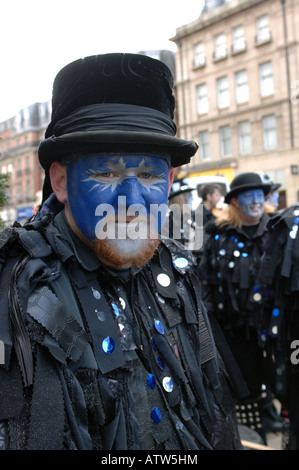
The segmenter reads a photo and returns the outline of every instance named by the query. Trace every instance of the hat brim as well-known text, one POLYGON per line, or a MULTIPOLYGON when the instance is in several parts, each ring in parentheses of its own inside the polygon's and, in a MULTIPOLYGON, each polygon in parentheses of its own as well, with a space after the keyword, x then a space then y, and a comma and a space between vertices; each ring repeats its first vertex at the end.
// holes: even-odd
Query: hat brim
POLYGON ((41 142, 39 148, 39 161, 44 169, 48 170, 54 161, 60 161, 62 157, 75 151, 82 151, 88 153, 96 151, 98 152, 115 151, 140 151, 145 152, 149 151, 157 153, 168 153, 171 157, 171 165, 177 167, 189 163, 191 158, 196 152, 198 148, 196 142, 162 134, 154 133, 138 132, 114 130, 97 131, 77 132, 62 135, 58 137, 53 136, 41 142))
POLYGON ((271 190, 271 185, 269 184, 255 184, 257 185, 251 184, 245 184, 240 187, 234 189, 227 193, 225 197, 224 202, 228 204, 232 198, 237 197, 239 194, 248 190, 255 189, 262 189, 264 193, 265 196, 268 195, 271 190))

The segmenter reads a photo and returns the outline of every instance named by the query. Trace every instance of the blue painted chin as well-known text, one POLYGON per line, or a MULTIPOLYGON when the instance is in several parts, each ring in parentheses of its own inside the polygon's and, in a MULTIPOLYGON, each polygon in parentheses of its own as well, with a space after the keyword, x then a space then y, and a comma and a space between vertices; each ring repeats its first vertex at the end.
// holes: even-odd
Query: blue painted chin
POLYGON ((238 200, 243 214, 250 218, 255 218, 259 217, 263 214, 264 208, 264 202, 265 202, 263 190, 259 189, 254 189, 243 192, 238 195, 238 200))
POLYGON ((97 240, 96 231, 97 225, 106 214, 116 219, 125 213, 133 215, 138 210, 140 214, 150 216, 153 212, 159 214, 160 222, 156 221, 156 229, 160 231, 166 213, 168 198, 169 170, 169 159, 155 156, 145 156, 138 154, 123 154, 119 155, 105 154, 93 154, 68 164, 67 170, 67 190, 69 207, 76 226, 88 240, 93 241, 97 240), (157 207, 161 210, 156 211, 157 207))

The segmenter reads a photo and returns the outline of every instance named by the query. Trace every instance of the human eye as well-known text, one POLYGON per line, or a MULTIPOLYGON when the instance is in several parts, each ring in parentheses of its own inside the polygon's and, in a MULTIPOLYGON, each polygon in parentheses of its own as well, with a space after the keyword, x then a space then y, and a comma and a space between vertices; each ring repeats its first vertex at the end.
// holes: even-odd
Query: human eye
POLYGON ((148 172, 141 172, 138 176, 140 179, 149 181, 150 180, 154 180, 158 178, 158 176, 152 173, 148 172))
POLYGON ((102 180, 113 179, 118 177, 119 175, 116 173, 112 171, 98 171, 95 176, 99 179, 102 180))
POLYGON ((140 178, 145 179, 150 179, 155 176, 148 172, 142 172, 139 176, 140 178))

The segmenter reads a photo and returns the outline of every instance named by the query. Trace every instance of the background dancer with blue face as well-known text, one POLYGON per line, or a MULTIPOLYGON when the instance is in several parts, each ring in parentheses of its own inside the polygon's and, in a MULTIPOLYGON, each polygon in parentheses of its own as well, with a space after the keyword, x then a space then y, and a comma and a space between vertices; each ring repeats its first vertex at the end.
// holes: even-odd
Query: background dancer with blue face
POLYGON ((45 171, 43 204, 36 218, 23 227, 16 225, 2 234, 1 245, 2 274, 0 281, 0 338, 5 345, 5 365, 0 368, 0 447, 7 449, 150 450, 241 449, 230 385, 235 384, 234 392, 242 395, 248 391, 237 370, 228 377, 232 362, 224 341, 214 337, 201 296, 194 257, 180 244, 168 239, 161 240, 159 234, 167 208, 168 194, 173 178, 173 168, 187 163, 197 150, 197 143, 177 138, 174 117, 173 79, 169 70, 162 62, 142 55, 116 53, 89 57, 75 61, 60 71, 53 84, 52 118, 39 149, 39 160, 45 171))
POLYGON ((267 335, 268 320, 257 315, 258 306, 262 299, 260 286, 256 285, 256 279, 265 245, 269 215, 265 213, 265 198, 271 189, 271 184, 264 184, 259 174, 250 172, 239 175, 232 181, 230 191, 225 197, 226 208, 220 211, 218 218, 206 226, 207 239, 203 248, 203 256, 200 267, 200 275, 203 285, 203 298, 208 311, 214 314, 222 328, 252 395, 245 401, 238 403, 239 422, 258 432, 265 444, 267 431, 278 431, 283 429, 284 423, 279 417, 272 403, 271 389, 275 390, 275 367, 272 357, 273 350, 271 340, 267 335))

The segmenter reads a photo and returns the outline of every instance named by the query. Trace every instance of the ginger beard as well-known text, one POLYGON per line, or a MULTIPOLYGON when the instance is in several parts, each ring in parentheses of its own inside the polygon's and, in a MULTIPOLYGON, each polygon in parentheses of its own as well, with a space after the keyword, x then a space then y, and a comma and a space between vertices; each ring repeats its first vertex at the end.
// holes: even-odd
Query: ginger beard
POLYGON ((105 264, 115 267, 125 267, 132 266, 136 268, 142 267, 146 262, 152 258, 160 242, 158 234, 151 231, 149 219, 143 216, 134 218, 129 217, 125 222, 109 217, 103 219, 101 224, 102 230, 92 248, 95 252, 98 258, 105 264))
POLYGON ((146 262, 152 258, 160 242, 160 239, 134 240, 113 240, 105 239, 103 240, 97 240, 92 248, 95 252, 97 256, 103 263, 113 267, 128 267, 132 266, 138 268, 142 267, 146 262))
POLYGON ((130 154, 114 155, 102 153, 99 159, 99 155, 91 155, 70 163, 67 168, 68 203, 66 205, 66 215, 75 233, 92 249, 103 263, 115 267, 122 268, 131 266, 140 267, 152 258, 160 242, 158 236, 163 222, 162 217, 155 226, 151 226, 151 207, 167 206, 170 173, 169 166, 170 158, 130 154), (143 209, 141 217, 134 218, 128 211, 137 207, 143 209), (105 210, 107 214, 107 233, 99 233, 99 224, 105 221, 105 210), (124 201, 125 215, 121 215, 119 201, 124 201))

